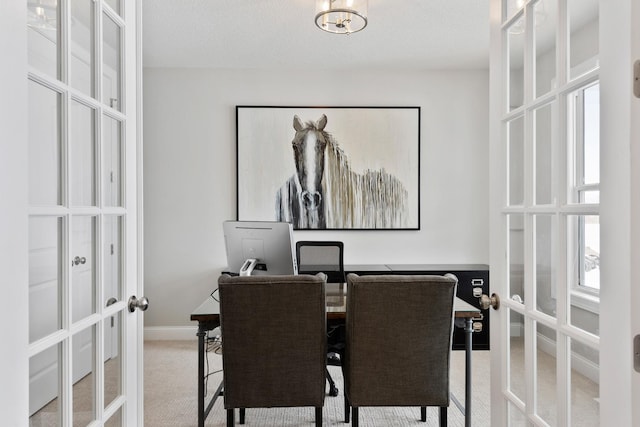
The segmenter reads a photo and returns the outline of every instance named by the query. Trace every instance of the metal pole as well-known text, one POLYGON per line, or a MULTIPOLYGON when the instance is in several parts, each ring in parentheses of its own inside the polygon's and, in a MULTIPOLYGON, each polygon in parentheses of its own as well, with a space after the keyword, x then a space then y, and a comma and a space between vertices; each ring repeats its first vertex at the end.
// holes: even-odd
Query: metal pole
POLYGON ((205 392, 204 388, 205 362, 204 363, 205 355, 205 340, 206 332, 203 323, 199 322, 197 335, 198 337, 198 427, 205 427, 204 406, 205 405, 204 398, 205 392))
POLYGON ((465 427, 471 427, 471 412, 472 386, 471 381, 472 375, 472 344, 473 322, 473 318, 466 318, 464 331, 465 333, 465 427))

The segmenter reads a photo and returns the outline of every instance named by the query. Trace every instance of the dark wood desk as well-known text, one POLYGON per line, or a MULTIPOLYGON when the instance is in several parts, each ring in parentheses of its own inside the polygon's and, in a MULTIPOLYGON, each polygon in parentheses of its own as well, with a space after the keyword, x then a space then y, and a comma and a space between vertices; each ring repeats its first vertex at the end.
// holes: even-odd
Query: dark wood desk
MULTIPOLYGON (((205 420, 217 398, 222 394, 222 382, 207 404, 205 400, 205 351, 207 331, 212 330, 220 325, 219 302, 209 296, 201 305, 192 312, 190 319, 198 322, 198 427, 204 427, 205 420)), ((463 408, 454 398, 454 403, 465 413, 465 427, 471 427, 471 393, 472 389, 471 376, 471 367, 473 320, 481 315, 481 310, 457 297, 454 302, 455 318, 463 321, 466 340, 465 351, 465 403, 463 408)), ((346 297, 344 288, 337 284, 327 284, 327 320, 338 320, 345 319, 346 311, 346 297)))

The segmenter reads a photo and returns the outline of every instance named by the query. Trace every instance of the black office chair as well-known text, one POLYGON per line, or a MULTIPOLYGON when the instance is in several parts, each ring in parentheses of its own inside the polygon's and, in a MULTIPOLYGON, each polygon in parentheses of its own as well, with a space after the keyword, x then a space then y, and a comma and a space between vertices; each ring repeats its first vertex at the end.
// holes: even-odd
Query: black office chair
MULTIPOLYGON (((298 241, 296 245, 296 257, 300 274, 315 274, 322 271, 327 277, 328 288, 333 284, 339 285, 339 292, 343 292, 346 280, 344 268, 344 259, 343 254, 344 250, 343 241, 298 241)), ((341 366, 341 361, 344 350, 344 326, 342 322, 334 324, 328 321, 327 330, 328 334, 327 338, 328 346, 327 365, 341 366)), ((329 386, 329 396, 337 396, 339 392, 327 368, 326 376, 329 386)))

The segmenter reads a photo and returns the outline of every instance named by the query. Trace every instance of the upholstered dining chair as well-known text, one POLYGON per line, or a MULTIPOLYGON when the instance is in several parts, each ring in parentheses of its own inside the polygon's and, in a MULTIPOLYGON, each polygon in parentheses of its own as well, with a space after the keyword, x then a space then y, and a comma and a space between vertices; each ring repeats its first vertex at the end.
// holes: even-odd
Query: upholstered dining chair
POLYGON ((342 363, 345 381, 345 422, 349 422, 350 411, 352 410, 352 426, 357 427, 359 423, 359 408, 370 406, 413 406, 421 408, 421 420, 426 422, 426 407, 435 406, 440 408, 440 426, 447 426, 447 410, 450 400, 449 375, 454 313, 454 300, 458 279, 452 275, 441 276, 421 275, 390 275, 360 276, 350 273, 347 278, 346 341, 345 357, 342 363))
POLYGON ((234 425, 234 408, 240 408, 240 423, 244 424, 245 408, 297 407, 304 406, 315 407, 315 426, 322 426, 322 410, 324 402, 326 359, 326 318, 325 295, 326 276, 322 274, 312 275, 278 276, 256 276, 234 277, 223 275, 218 280, 220 299, 221 333, 223 341, 222 359, 223 363, 224 405, 227 412, 227 426, 234 425))
MULTIPOLYGON (((298 271, 322 272, 327 275, 327 283, 331 286, 337 286, 337 289, 331 289, 331 292, 337 292, 343 295, 346 279, 344 265, 344 245, 342 241, 315 241, 305 240, 296 242, 296 257, 298 264, 298 271)), ((328 344, 327 365, 340 366, 344 345, 343 332, 344 326, 343 322, 334 322, 328 321, 328 344)), ((339 391, 328 369, 326 373, 330 396, 337 396, 339 391)))

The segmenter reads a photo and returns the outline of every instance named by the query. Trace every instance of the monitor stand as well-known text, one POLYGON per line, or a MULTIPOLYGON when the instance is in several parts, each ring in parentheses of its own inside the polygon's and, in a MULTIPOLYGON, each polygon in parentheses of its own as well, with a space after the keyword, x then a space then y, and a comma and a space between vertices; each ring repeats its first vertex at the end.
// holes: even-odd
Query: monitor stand
POLYGON ((241 276, 250 276, 256 265, 258 261, 258 260, 254 258, 250 258, 245 261, 240 269, 239 274, 241 276))

